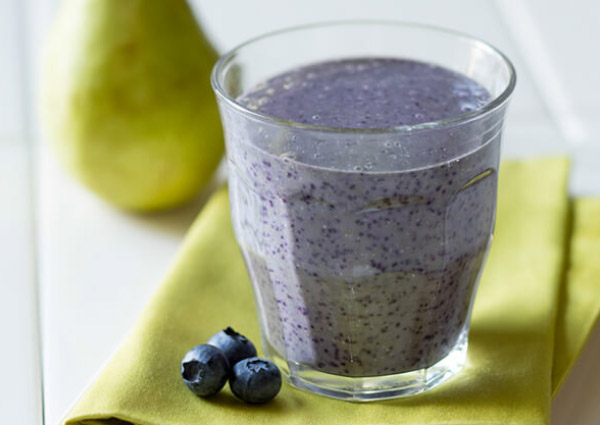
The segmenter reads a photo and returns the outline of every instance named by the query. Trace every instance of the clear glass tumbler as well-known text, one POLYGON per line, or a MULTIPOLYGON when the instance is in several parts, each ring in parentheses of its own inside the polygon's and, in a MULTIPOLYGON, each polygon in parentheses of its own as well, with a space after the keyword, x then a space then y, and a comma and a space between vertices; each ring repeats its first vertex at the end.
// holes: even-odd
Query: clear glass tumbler
POLYGON ((341 399, 365 401, 415 394, 434 387, 458 372, 465 361, 471 308, 494 228, 500 143, 504 114, 516 80, 514 68, 504 55, 486 43, 463 34, 422 25, 384 22, 344 22, 305 26, 269 34, 247 42, 222 57, 213 69, 212 82, 219 104, 226 139, 231 209, 234 227, 253 285, 265 353, 281 368, 287 380, 299 388, 341 399), (272 118, 240 105, 235 99, 271 77, 300 66, 328 60, 369 57, 413 59, 440 65, 472 78, 488 90, 493 100, 481 109, 439 121, 391 128, 353 129, 309 125, 272 118))

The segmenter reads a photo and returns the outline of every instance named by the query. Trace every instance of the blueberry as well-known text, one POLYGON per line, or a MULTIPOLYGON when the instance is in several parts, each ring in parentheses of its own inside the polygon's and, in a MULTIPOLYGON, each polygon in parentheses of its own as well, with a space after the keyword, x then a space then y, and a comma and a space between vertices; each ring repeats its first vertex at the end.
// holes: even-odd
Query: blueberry
POLYGON ((207 397, 216 394, 225 384, 230 372, 229 362, 221 350, 211 345, 203 344, 195 347, 188 351, 182 360, 181 365, 181 374, 184 382, 193 393, 201 397, 207 397))
POLYGON ((229 384, 232 391, 238 398, 248 403, 264 403, 275 397, 281 388, 282 382, 280 371, 272 362, 258 357, 253 357, 242 360, 235 365, 231 374, 229 384))
POLYGON ((227 358, 231 366, 244 359, 256 356, 257 352, 255 347, 252 342, 242 335, 238 333, 230 327, 227 328, 211 337, 207 343, 221 349, 227 358))

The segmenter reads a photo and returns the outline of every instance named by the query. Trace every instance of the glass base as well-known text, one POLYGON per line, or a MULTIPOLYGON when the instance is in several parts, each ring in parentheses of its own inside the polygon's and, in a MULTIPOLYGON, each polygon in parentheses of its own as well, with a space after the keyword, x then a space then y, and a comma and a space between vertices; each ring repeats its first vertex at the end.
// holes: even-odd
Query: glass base
POLYGON ((404 397, 418 394, 431 389, 446 381, 459 372, 465 364, 468 340, 468 329, 463 329, 455 345, 446 357, 430 367, 403 373, 368 377, 348 377, 316 371, 311 367, 303 364, 288 362, 269 345, 265 346, 267 355, 280 369, 286 381, 299 389, 342 400, 358 402, 364 402, 404 397))

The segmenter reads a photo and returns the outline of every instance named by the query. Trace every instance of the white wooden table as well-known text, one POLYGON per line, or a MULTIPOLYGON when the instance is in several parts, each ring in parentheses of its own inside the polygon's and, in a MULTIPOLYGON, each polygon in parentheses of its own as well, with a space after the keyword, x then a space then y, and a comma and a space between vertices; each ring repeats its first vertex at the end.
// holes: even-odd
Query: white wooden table
MULTIPOLYGON (((200 208, 200 202, 161 216, 142 217, 124 214, 103 203, 62 172, 47 148, 36 116, 37 80, 45 37, 57 0, 0 0, 0 277, 0 334, 3 340, 0 351, 0 413, 5 424, 56 424, 118 346, 165 273, 186 230, 200 208)), ((287 2, 272 0, 198 0, 194 3, 209 34, 222 51, 248 38, 268 30, 309 22, 348 18, 379 18, 424 22, 455 28, 481 37, 497 45, 513 59, 519 72, 518 88, 510 112, 504 153, 510 157, 569 152, 575 158, 572 189, 575 194, 600 192, 600 98, 600 56, 597 45, 600 40, 600 2, 589 0, 566 2, 555 0, 438 1, 358 0, 306 0, 287 2)), ((595 359, 600 358, 600 332, 598 328, 553 406, 552 421, 553 425, 600 424, 600 370, 595 359)))

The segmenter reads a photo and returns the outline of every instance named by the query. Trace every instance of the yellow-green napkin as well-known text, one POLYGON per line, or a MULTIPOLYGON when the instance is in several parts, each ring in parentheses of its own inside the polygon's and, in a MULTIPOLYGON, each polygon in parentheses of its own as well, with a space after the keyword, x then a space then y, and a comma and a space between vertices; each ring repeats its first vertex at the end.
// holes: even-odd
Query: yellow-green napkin
MULTIPOLYGON (((128 422, 141 425, 242 424, 504 424, 548 424, 553 378, 554 330, 567 236, 568 206, 566 187, 568 163, 560 158, 522 162, 506 162, 501 169, 496 235, 474 308, 467 364, 460 374, 447 383, 429 392, 409 398, 365 404, 342 402, 306 393, 285 385, 276 399, 264 406, 250 406, 236 400, 227 387, 214 398, 200 399, 193 395, 180 380, 179 363, 185 352, 225 326, 231 325, 255 341, 259 341, 252 291, 241 256, 232 233, 226 190, 221 190, 214 196, 190 230, 175 264, 123 345, 67 417, 66 424, 122 424, 128 422)), ((554 376, 563 376, 583 344, 587 333, 573 328, 585 323, 589 326, 598 309, 597 304, 580 311, 581 299, 568 298, 559 321, 564 335, 556 338, 570 347, 558 351, 564 360, 554 367, 554 376)), ((597 294, 600 290, 592 287, 593 277, 586 275, 584 283, 576 287, 597 294)), ((579 263, 568 278, 582 278, 586 266, 579 263)), ((583 256, 590 255, 583 246, 572 251, 583 256)))

